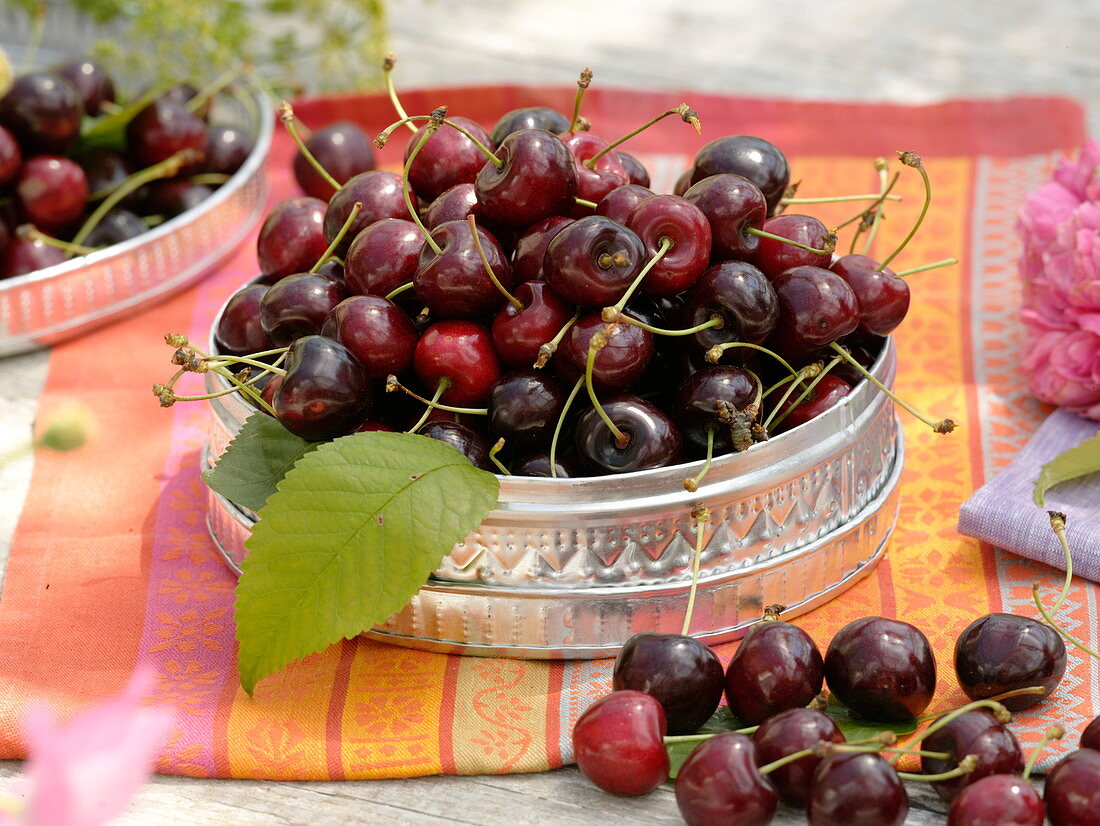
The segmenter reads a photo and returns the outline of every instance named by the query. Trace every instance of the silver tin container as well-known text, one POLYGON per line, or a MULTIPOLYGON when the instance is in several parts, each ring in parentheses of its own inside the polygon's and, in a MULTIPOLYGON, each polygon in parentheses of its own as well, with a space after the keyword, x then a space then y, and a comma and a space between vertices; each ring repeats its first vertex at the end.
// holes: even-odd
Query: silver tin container
MULTIPOLYGON (((903 464, 903 440, 891 400, 866 380, 836 406, 810 422, 741 453, 718 457, 696 493, 684 491, 682 480, 699 472, 702 462, 616 476, 569 479, 502 477, 498 504, 475 531, 453 549, 406 607, 367 635, 410 647, 465 654, 552 659, 611 657, 627 638, 640 631, 679 632, 683 621, 695 544, 694 506, 704 503, 712 513, 705 531, 698 596, 693 615, 691 634, 712 643, 741 637, 770 604, 785 604, 790 618, 834 598, 869 573, 884 551, 897 519, 900 501, 898 486, 903 464)), ((208 526, 228 565, 238 572, 255 515, 210 492, 208 526)), ((212 400, 211 431, 203 463, 212 464, 253 409, 234 394, 212 400)), ((896 347, 890 339, 871 370, 883 384, 892 384, 896 368, 896 347)), ((208 392, 226 388, 222 378, 207 373, 208 392)))

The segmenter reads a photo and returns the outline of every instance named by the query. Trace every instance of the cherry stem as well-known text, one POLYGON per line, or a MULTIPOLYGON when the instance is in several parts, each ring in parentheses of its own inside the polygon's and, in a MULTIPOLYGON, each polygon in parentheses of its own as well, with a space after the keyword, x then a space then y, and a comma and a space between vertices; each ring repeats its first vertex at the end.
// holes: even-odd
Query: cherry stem
MULTIPOLYGON (((1041 686, 1031 686, 999 693, 983 699, 990 701, 999 702, 1005 699, 1018 696, 1024 696, 1043 693, 1046 690, 1041 686)), ((916 723, 920 724, 938 719, 943 714, 949 712, 938 712, 917 717, 916 723)))
POLYGON ((696 476, 684 479, 682 484, 684 489, 689 492, 694 492, 698 490, 699 484, 709 471, 712 463, 714 440, 714 434, 717 426, 711 423, 707 428, 707 439, 706 456, 704 466, 696 476))
MULTIPOLYGON (((701 742, 710 739, 723 732, 710 732, 687 735, 664 736, 663 740, 665 744, 671 744, 689 742, 701 742)), ((759 725, 733 730, 734 733, 749 735, 754 734, 758 729, 759 725)))
POLYGON ((187 101, 186 106, 190 112, 195 113, 201 110, 213 97, 226 88, 235 80, 240 77, 247 71, 246 67, 236 66, 227 70, 198 91, 194 97, 187 101))
POLYGON ((255 404, 262 408, 272 416, 278 418, 274 408, 249 384, 240 381, 237 376, 227 369, 222 367, 218 367, 213 370, 232 384, 237 386, 243 394, 249 396, 255 404))
POLYGON ((201 160, 202 154, 193 149, 187 148, 178 151, 165 160, 132 174, 122 182, 104 199, 91 214, 73 237, 72 244, 81 245, 106 214, 126 196, 151 181, 174 176, 187 164, 201 160))
POLYGON ((709 320, 693 327, 685 329, 675 330, 660 328, 650 325, 624 314, 611 312, 615 308, 605 308, 602 313, 602 318, 605 322, 612 321, 618 321, 638 327, 653 334, 673 337, 690 335, 710 328, 719 329, 724 327, 724 319, 718 315, 712 315, 709 320))
POLYGON ((831 747, 839 744, 830 744, 825 741, 821 741, 813 747, 797 751, 782 757, 770 763, 768 763, 758 768, 758 772, 762 775, 768 774, 775 770, 806 757, 818 755, 823 752, 827 753, 834 750, 831 747))
POLYGON ((912 415, 927 425, 936 433, 945 434, 952 432, 958 425, 949 417, 938 421, 933 421, 924 416, 902 400, 886 387, 865 368, 844 348, 834 341, 829 346, 840 355, 860 373, 896 403, 912 415))
POLYGON ((675 240, 665 235, 660 240, 658 249, 652 258, 648 261, 622 296, 612 309, 617 312, 621 312, 625 307, 627 303, 649 273, 664 257, 675 244, 675 240))
POLYGON ((308 272, 314 275, 331 258, 358 217, 362 209, 362 203, 357 201, 353 205, 347 218, 336 235, 333 240, 314 265, 308 272))
POLYGON ((936 774, 926 774, 906 772, 896 772, 898 778, 904 781, 915 781, 932 783, 956 778, 972 772, 977 768, 979 760, 978 755, 970 754, 964 757, 954 769, 936 774))
POLYGON ((409 180, 409 173, 412 165, 423 146, 437 130, 447 107, 441 107, 433 111, 432 118, 421 137, 412 150, 404 166, 402 178, 402 188, 404 200, 411 217, 421 231, 425 238, 425 242, 437 256, 442 250, 422 221, 412 201, 412 192, 409 180))
POLYGON ((385 57, 382 67, 387 91, 388 95, 395 110, 399 117, 411 131, 415 133, 418 128, 410 122, 406 111, 400 102, 395 89, 392 77, 392 71, 396 63, 396 56, 392 53, 388 53, 385 57))
POLYGON ((566 399, 565 403, 556 423, 550 444, 549 453, 550 473, 552 478, 557 478, 556 465, 556 453, 560 432, 569 410, 584 383, 584 377, 578 378, 566 399))
POLYGON ((802 367, 795 375, 783 381, 789 381, 789 385, 779 400, 774 406, 768 418, 762 423, 766 430, 772 423, 772 419, 787 401, 800 384, 807 389, 799 399, 799 403, 817 384, 816 380, 809 384, 805 384, 807 379, 814 379, 822 373, 822 364, 815 362, 802 367))
MULTIPOLYGON (((888 199, 902 200, 900 196, 891 196, 890 192, 900 177, 899 173, 895 173, 888 185, 884 186, 877 200, 864 209, 833 228, 833 232, 837 232, 844 227, 857 221, 862 221, 870 216, 872 221, 880 215, 882 203, 888 199)), ((865 230, 862 226, 857 232, 856 239, 853 239, 853 249, 859 234, 865 230)))
POLYGON ((595 209, 598 205, 597 203, 589 200, 583 199, 579 197, 575 197, 574 200, 576 204, 590 209, 595 209))
POLYGON ((568 320, 550 341, 545 343, 540 346, 537 358, 532 367, 538 369, 543 368, 556 351, 557 348, 561 341, 574 324, 579 320, 579 309, 569 321, 568 320))
POLYGON ((898 201, 902 200, 901 196, 893 195, 888 195, 884 196, 881 192, 874 194, 864 194, 840 196, 806 197, 808 198, 782 198, 779 203, 786 205, 799 204, 814 204, 858 201, 871 199, 876 201, 887 200, 898 201))
MULTIPOLYGON (((880 202, 872 215, 871 221, 863 251, 865 255, 869 255, 872 249, 879 230, 884 219, 884 213, 880 202)), ((887 163, 885 159, 880 157, 875 159, 875 166, 878 171, 880 190, 886 192, 895 184, 899 176, 896 172, 892 182, 887 187, 887 163)))
POLYGON ((499 438, 489 450, 489 458, 500 471, 502 475, 508 476, 512 475, 506 466, 498 459, 497 454, 503 449, 505 442, 505 438, 499 438))
POLYGON ((597 413, 612 433, 615 438, 617 448, 623 450, 630 442, 629 437, 620 430, 610 418, 598 400, 593 383, 593 375, 594 363, 598 352, 607 346, 610 335, 614 333, 616 325, 608 324, 594 334, 590 342, 586 360, 585 383, 589 397, 597 413))
POLYGON ((895 272, 895 275, 902 277, 946 266, 954 265, 958 263, 958 259, 954 257, 953 257, 901 271, 895 272))
POLYGON ((991 699, 982 699, 967 704, 936 717, 934 722, 916 737, 906 743, 904 747, 911 747, 920 743, 955 719, 971 711, 985 708, 992 711, 998 722, 1006 723, 1011 721, 1011 713, 1000 703, 991 699))
MULTIPOLYGON (((407 432, 414 435, 427 421, 433 407, 451 383, 446 377, 440 379, 431 401, 428 405, 419 419, 407 432)), ((389 376, 387 379, 387 391, 389 388, 389 376)))
POLYGON ((744 232, 761 237, 766 238, 787 244, 814 254, 823 255, 831 254, 835 249, 835 241, 828 243, 826 248, 820 249, 809 246, 777 234, 768 232, 751 226, 745 228, 744 232))
POLYGON ((497 289, 517 310, 521 311, 525 309, 525 305, 504 287, 495 274, 485 253, 480 238, 475 216, 471 214, 467 219, 475 246, 489 279, 497 289))
POLYGON ((705 360, 709 363, 718 363, 727 349, 744 348, 755 350, 766 354, 772 357, 782 365, 795 379, 799 378, 799 371, 795 370, 789 363, 778 354, 760 345, 748 342, 728 342, 716 345, 706 351, 705 360))
POLYGON ((572 115, 569 130, 570 132, 574 131, 580 120, 580 110, 583 97, 593 78, 593 74, 590 68, 586 67, 581 73, 577 82, 578 89, 575 97, 572 115))
POLYGON ((696 597, 704 538, 704 528, 710 517, 710 511, 703 505, 699 505, 692 510, 691 515, 696 522, 696 540, 692 568, 692 577, 684 621, 681 633, 684 637, 688 635, 696 597))
POLYGON ((819 364, 806 365, 800 372, 803 383, 806 378, 813 378, 808 384, 804 384, 804 388, 798 397, 784 410, 784 406, 790 396, 796 388, 794 381, 777 403, 763 424, 766 429, 777 426, 788 416, 793 409, 807 399, 826 374, 830 372, 840 361, 840 357, 835 357, 828 365, 823 367, 819 364), (817 367, 816 371, 811 369, 817 367), (809 368, 811 372, 806 372, 809 368))
POLYGON ((188 177, 188 181, 193 184, 202 185, 219 186, 229 181, 232 176, 225 173, 205 173, 188 177))
MULTIPOLYGON (((230 364, 241 364, 256 368, 282 376, 286 374, 286 371, 282 369, 250 357, 211 357, 204 360, 208 369, 216 371, 230 364)), ((270 354, 269 352, 257 355, 263 355, 270 354)))
POLYGON ((61 240, 42 232, 32 225, 24 224, 17 228, 16 235, 22 238, 39 242, 62 251, 71 256, 83 256, 94 252, 98 249, 61 240))
POLYGON ((1089 647, 1058 625, 1051 612, 1043 605, 1039 591, 1040 585, 1037 580, 1033 585, 1033 601, 1044 620, 1062 637, 1082 651, 1097 659, 1100 659, 1100 654, 1089 647))
POLYGON ((306 160, 335 191, 341 190, 341 184, 328 172, 307 147, 297 129, 295 116, 291 104, 287 101, 283 101, 279 107, 279 116, 281 121, 294 142, 298 150, 306 160))
MULTIPOLYGON (((418 394, 401 383, 394 374, 387 376, 385 388, 386 392, 401 391, 418 401, 432 408, 458 414, 477 415, 488 415, 488 408, 481 408, 459 407, 441 403, 438 399, 442 392, 438 388, 434 397, 430 400, 418 394)), ((444 378, 440 380, 440 384, 444 389, 450 386, 450 381, 444 378)))
POLYGON ((614 141, 608 144, 582 164, 587 168, 592 171, 600 159, 623 143, 667 117, 673 115, 679 115, 684 122, 693 126, 697 133, 701 133, 701 124, 697 113, 684 102, 677 107, 666 111, 656 116, 646 123, 614 141))
POLYGON ((398 296, 414 287, 414 282, 411 281, 396 288, 384 296, 385 299, 391 301, 398 296))
POLYGON ((913 227, 895 250, 877 267, 881 272, 907 245, 914 236, 922 223, 928 211, 932 198, 932 191, 930 179, 919 156, 910 151, 898 152, 899 158, 903 164, 917 169, 923 180, 925 191, 925 199, 920 213, 913 227))
POLYGON ((1022 779, 1028 780, 1041 752, 1049 742, 1062 738, 1066 734, 1064 729, 1061 725, 1055 724, 1046 729, 1040 741, 1034 748, 1028 758, 1022 774, 1022 779))
POLYGON ((504 165, 503 161, 499 158, 475 136, 462 126, 444 117, 437 119, 437 113, 441 112, 446 113, 447 107, 443 105, 428 115, 421 115, 409 116, 393 123, 376 136, 374 143, 376 147, 383 148, 394 130, 404 124, 410 124, 419 120, 425 120, 437 122, 440 126, 445 125, 450 127, 462 134, 469 140, 485 155, 486 159, 499 169, 504 165))
POLYGON ((1066 530, 1066 518, 1064 513, 1051 510, 1048 514, 1050 524, 1063 550, 1065 562, 1065 577, 1061 592, 1050 612, 1052 615, 1056 615, 1061 606, 1067 597, 1071 588, 1071 582, 1073 574, 1073 562, 1066 530))

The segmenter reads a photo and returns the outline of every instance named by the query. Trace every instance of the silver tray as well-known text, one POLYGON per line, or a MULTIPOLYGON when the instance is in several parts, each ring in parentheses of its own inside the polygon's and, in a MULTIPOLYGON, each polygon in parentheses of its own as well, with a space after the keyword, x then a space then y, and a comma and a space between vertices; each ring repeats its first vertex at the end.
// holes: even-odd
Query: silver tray
MULTIPOLYGON (((697 472, 702 462, 616 476, 579 479, 501 478, 499 502, 478 528, 454 548, 408 606, 369 633, 399 645, 483 655, 541 658, 585 658, 611 655, 628 637, 641 630, 680 630, 695 547, 691 509, 700 502, 711 509, 692 633, 713 642, 740 637, 770 603, 787 604, 791 617, 827 601, 866 575, 881 556, 897 519, 904 444, 891 401, 866 380, 832 409, 808 423, 745 451, 716 459, 704 483, 695 494, 684 491, 681 480, 697 472)), ((227 563, 237 572, 255 515, 210 492, 207 524, 227 563)), ((212 400, 211 431, 203 463, 214 462, 252 409, 233 394, 212 400)), ((871 370, 881 382, 892 384, 896 368, 896 347, 891 339, 871 370)), ((207 373, 207 388, 212 392, 225 388, 221 378, 207 373)))
MULTIPOLYGON (((274 127, 274 117, 260 117, 254 129, 255 147, 240 169, 202 204, 129 241, 28 274, 0 280, 0 357, 50 346, 161 300, 212 272, 236 249, 264 213, 268 191, 266 161, 274 127)), ((256 99, 260 112, 269 112, 269 104, 257 94, 256 99)))

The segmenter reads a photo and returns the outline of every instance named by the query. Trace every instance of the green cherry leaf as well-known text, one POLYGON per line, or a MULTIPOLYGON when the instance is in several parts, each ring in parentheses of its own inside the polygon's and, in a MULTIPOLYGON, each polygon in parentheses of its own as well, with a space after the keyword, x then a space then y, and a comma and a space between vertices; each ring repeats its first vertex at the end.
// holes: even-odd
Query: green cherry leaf
POLYGON ((872 721, 857 715, 830 695, 829 704, 825 712, 837 725, 848 742, 866 740, 874 737, 886 731, 890 731, 901 737, 915 732, 918 726, 918 721, 914 719, 906 721, 885 723, 872 721))
MULTIPOLYGON (((716 711, 699 730, 698 735, 714 734, 725 731, 733 731, 747 727, 737 718, 727 706, 723 704, 716 711)), ((666 742, 666 747, 670 760, 669 778, 673 780, 677 777, 680 769, 692 751, 705 740, 699 739, 676 742, 666 742)))
POLYGON ((1042 467, 1033 492, 1033 499, 1038 506, 1045 507, 1045 495, 1050 488, 1060 483, 1100 471, 1100 432, 1098 434, 1063 452, 1042 467))
POLYGON ((478 526, 497 501, 499 482, 493 474, 474 468, 465 457, 449 445, 419 435, 365 431, 325 443, 301 457, 258 513, 259 519, 245 545, 247 553, 236 590, 236 620, 241 684, 250 695, 259 680, 296 660, 368 630, 405 606, 452 547, 478 526))
POLYGON ((307 441, 293 434, 273 417, 258 411, 250 415, 235 438, 231 441, 214 467, 203 472, 202 479, 210 488, 236 504, 255 511, 260 510, 286 474, 302 456, 316 447, 317 443, 307 441))

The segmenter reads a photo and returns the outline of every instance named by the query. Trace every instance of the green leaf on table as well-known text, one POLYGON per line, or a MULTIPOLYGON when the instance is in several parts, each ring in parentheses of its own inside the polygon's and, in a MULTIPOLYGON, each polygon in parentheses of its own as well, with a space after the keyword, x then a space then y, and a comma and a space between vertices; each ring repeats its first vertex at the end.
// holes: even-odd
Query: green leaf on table
POLYGON ((918 726, 917 719, 905 721, 884 723, 869 720, 854 713, 848 707, 841 705, 830 693, 829 704, 825 712, 836 723, 848 742, 866 740, 874 737, 885 731, 891 731, 900 737, 915 732, 918 726))
POLYGON ((260 510, 286 474, 303 455, 317 447, 317 443, 307 441, 289 431, 274 417, 258 411, 250 415, 235 438, 231 441, 215 466, 202 474, 203 481, 212 489, 236 504, 255 511, 260 510))
MULTIPOLYGON (((716 711, 700 729, 698 734, 712 734, 725 731, 734 731, 746 727, 744 723, 737 718, 727 706, 723 704, 716 711)), ((702 740, 687 740, 689 741, 665 743, 670 760, 669 779, 675 779, 680 769, 692 751, 699 745, 702 740)))
POLYGON ((1060 483, 1100 471, 1100 432, 1098 434, 1063 452, 1042 467, 1033 492, 1033 499, 1038 506, 1045 507, 1045 495, 1050 488, 1060 483))
POLYGON ((236 591, 236 618, 241 684, 250 695, 258 680, 299 659, 368 630, 405 606, 452 547, 478 526, 497 501, 499 482, 493 474, 474 468, 462 454, 443 442, 405 433, 365 432, 338 438, 303 455, 269 498, 245 546, 247 552, 236 591))

